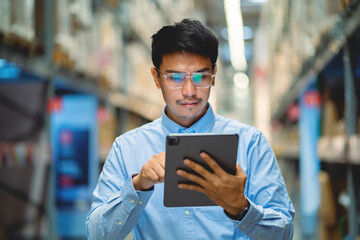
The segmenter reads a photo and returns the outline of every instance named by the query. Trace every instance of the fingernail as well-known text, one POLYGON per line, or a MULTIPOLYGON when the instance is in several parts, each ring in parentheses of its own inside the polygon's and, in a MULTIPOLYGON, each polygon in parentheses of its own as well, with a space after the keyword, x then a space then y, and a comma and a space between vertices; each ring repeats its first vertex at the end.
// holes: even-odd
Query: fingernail
POLYGON ((183 188, 183 185, 181 184, 178 185, 179 188, 183 188))
POLYGON ((177 173, 179 175, 183 175, 183 171, 182 170, 178 170, 177 173))
POLYGON ((184 162, 185 165, 187 165, 191 162, 189 160, 185 159, 184 162))

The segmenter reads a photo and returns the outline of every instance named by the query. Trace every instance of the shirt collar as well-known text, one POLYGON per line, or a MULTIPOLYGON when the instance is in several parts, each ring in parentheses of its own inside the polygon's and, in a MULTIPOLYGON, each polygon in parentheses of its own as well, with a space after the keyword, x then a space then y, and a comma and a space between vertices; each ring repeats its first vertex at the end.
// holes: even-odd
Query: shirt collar
POLYGON ((169 118, 166 114, 166 108, 164 107, 161 119, 162 125, 166 135, 170 133, 196 133, 207 132, 210 130, 214 123, 215 119, 215 116, 211 105, 209 102, 209 107, 207 111, 204 116, 191 126, 188 128, 186 128, 178 124, 169 118))

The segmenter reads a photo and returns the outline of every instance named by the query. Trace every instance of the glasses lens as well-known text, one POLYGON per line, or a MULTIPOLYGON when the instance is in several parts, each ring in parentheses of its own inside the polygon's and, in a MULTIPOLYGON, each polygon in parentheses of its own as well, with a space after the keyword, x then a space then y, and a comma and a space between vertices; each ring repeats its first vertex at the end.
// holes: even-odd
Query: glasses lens
POLYGON ((186 75, 183 73, 172 73, 167 75, 167 79, 169 86, 174 87, 181 86, 186 78, 186 75))
POLYGON ((195 73, 192 75, 192 79, 195 85, 201 85, 203 80, 203 74, 201 73, 195 73))
POLYGON ((199 87, 208 87, 211 83, 211 74, 207 73, 195 73, 192 75, 192 79, 195 85, 199 87))
MULTIPOLYGON (((187 77, 186 73, 170 73, 165 76, 166 78, 167 83, 168 87, 173 88, 181 88, 184 84, 185 80, 186 82, 187 77)), ((209 73, 193 73, 191 76, 192 81, 196 87, 201 88, 206 88, 210 86, 212 81, 212 75, 209 73)))

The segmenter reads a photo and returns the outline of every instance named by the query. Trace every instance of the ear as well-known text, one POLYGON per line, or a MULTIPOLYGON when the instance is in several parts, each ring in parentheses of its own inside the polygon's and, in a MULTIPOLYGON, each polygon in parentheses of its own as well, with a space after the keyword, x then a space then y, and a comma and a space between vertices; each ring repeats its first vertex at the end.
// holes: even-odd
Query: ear
POLYGON ((156 87, 159 89, 161 88, 160 85, 160 80, 159 75, 155 67, 152 67, 151 69, 151 73, 153 77, 156 87))
MULTIPOLYGON (((213 71, 213 75, 215 75, 217 71, 217 66, 216 63, 213 71)), ((215 85, 216 76, 215 76, 212 83, 212 86, 216 86, 215 85)))

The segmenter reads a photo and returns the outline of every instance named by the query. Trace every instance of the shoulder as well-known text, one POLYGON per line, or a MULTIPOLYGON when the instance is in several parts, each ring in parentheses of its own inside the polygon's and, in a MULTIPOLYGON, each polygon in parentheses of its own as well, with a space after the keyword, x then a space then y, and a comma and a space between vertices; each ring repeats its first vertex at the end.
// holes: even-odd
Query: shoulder
POLYGON ((141 126, 128 131, 129 132, 126 132, 116 138, 115 142, 119 144, 123 142, 127 142, 132 143, 130 142, 135 141, 138 136, 144 135, 153 134, 160 131, 162 127, 161 126, 161 119, 159 118, 151 122, 145 124, 141 126))
POLYGON ((215 117, 215 127, 222 128, 225 130, 231 130, 236 132, 241 135, 260 135, 262 134, 261 131, 260 131, 254 127, 226 117, 216 114, 215 117))
POLYGON ((238 134, 239 136, 240 143, 247 145, 245 146, 257 145, 261 145, 265 146, 269 145, 267 140, 263 133, 259 130, 253 126, 248 125, 232 119, 219 115, 215 114, 215 123, 214 130, 217 132, 234 132, 238 134))

